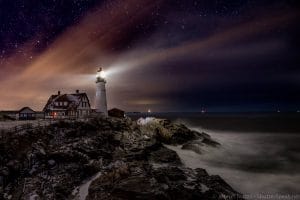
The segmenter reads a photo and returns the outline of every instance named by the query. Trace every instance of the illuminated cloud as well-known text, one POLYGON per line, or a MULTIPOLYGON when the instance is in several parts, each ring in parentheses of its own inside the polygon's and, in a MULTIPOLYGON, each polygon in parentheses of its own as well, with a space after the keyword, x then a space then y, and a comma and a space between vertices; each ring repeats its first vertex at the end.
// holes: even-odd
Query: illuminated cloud
MULTIPOLYGON (((148 0, 141 2, 137 0, 132 0, 128 1, 116 1, 108 7, 101 7, 86 16, 79 24, 69 28, 48 47, 44 52, 39 55, 34 55, 31 62, 25 62, 18 54, 14 55, 9 58, 13 62, 7 62, 7 65, 3 67, 1 74, 5 74, 5 78, 1 76, 1 85, 0 92, 6 95, 1 98, 0 102, 1 108, 16 108, 25 104, 37 109, 41 109, 49 95, 59 89, 64 89, 67 91, 74 90, 77 86, 87 90, 94 85, 90 78, 84 79, 81 74, 89 74, 97 69, 98 66, 104 65, 113 59, 113 54, 108 50, 118 45, 124 36, 121 32, 128 31, 137 23, 151 13, 154 7, 158 5, 162 1, 152 1, 148 0), (22 67, 15 68, 16 63, 22 67), (14 72, 9 73, 5 71, 14 72), (75 77, 73 75, 80 75, 75 77)), ((31 48, 24 45, 25 51, 32 55, 31 48)))

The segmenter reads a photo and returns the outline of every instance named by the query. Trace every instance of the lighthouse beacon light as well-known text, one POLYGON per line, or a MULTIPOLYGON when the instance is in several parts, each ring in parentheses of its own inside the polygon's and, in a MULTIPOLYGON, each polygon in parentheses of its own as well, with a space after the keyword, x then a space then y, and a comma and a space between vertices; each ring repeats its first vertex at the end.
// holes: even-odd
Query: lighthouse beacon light
POLYGON ((103 71, 101 67, 100 67, 97 72, 96 77, 96 78, 100 78, 105 79, 106 78, 106 74, 105 71, 103 71))

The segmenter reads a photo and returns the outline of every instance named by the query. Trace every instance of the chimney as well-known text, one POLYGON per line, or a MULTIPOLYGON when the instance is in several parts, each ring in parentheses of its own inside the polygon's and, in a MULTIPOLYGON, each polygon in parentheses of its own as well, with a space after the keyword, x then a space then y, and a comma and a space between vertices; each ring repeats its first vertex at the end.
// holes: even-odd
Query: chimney
POLYGON ((76 91, 77 95, 79 92, 78 88, 76 91))
POLYGON ((62 94, 61 93, 61 91, 58 91, 58 95, 62 94))

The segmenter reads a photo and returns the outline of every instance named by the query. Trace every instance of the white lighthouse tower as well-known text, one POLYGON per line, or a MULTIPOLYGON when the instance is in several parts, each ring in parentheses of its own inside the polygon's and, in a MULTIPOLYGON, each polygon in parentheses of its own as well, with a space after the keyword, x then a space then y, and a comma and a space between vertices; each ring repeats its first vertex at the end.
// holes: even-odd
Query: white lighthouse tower
POLYGON ((104 114, 106 117, 108 113, 107 108, 106 90, 105 85, 106 83, 104 70, 103 72, 102 68, 99 68, 98 72, 97 70, 96 83, 96 91, 95 104, 95 108, 96 112, 104 114))

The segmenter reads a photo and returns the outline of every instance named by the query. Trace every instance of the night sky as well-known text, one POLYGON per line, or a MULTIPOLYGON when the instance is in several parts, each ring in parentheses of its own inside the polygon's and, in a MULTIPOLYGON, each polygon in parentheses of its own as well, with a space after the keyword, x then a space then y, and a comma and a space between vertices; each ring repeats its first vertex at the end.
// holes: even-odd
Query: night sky
POLYGON ((109 0, 75 0, 71 1, 55 0, 0 0, 0 110, 19 109, 27 105, 40 111, 51 94, 55 94, 59 89, 63 92, 73 92, 77 89, 87 92, 93 104, 95 93, 95 73, 101 65, 107 73, 108 106, 121 108, 127 111, 145 111, 149 109, 156 111, 199 111, 203 109, 216 112, 231 111, 293 111, 300 110, 300 25, 299 1, 253 0, 220 1, 214 0, 138 0, 119 1, 109 0))

